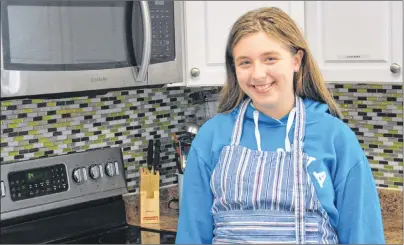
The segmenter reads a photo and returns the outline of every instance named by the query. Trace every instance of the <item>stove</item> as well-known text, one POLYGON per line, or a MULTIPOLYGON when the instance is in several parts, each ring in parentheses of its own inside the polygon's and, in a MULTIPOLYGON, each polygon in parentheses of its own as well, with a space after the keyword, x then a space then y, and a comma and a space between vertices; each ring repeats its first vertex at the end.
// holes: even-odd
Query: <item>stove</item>
POLYGON ((63 242, 61 243, 78 244, 142 244, 142 236, 151 236, 156 237, 158 241, 150 244, 175 244, 175 237, 176 237, 174 232, 154 231, 132 226, 121 226, 114 229, 109 229, 108 231, 98 234, 94 234, 90 236, 85 237, 63 242))
POLYGON ((1 169, 1 192, 0 243, 20 243, 41 243, 96 244, 121 244, 132 243, 136 244, 147 243, 150 237, 154 238, 154 243, 175 244, 175 232, 152 230, 129 225, 126 221, 125 206, 122 196, 127 192, 121 148, 106 148, 71 154, 37 159, 0 165, 1 169))

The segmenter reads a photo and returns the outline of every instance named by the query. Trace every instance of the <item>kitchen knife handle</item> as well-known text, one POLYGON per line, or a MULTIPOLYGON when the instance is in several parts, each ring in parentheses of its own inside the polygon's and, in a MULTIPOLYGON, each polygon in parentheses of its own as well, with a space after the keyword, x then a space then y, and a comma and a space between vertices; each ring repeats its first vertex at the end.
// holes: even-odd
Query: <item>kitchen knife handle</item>
POLYGON ((147 164, 147 166, 150 173, 152 171, 153 163, 153 147, 154 143, 153 140, 149 140, 148 147, 147 164))
POLYGON ((155 175, 158 170, 159 172, 160 158, 160 149, 161 145, 160 140, 156 140, 154 147, 155 146, 154 166, 154 173, 155 175))

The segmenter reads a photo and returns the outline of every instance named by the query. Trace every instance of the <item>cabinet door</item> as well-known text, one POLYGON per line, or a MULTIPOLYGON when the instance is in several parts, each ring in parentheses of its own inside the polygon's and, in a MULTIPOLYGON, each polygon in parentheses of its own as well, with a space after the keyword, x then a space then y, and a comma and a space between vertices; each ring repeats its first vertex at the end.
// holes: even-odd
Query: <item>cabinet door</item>
POLYGON ((327 82, 354 82, 381 83, 402 82, 402 58, 403 46, 402 31, 403 25, 402 8, 402 2, 384 1, 368 1, 364 2, 348 1, 307 1, 305 7, 305 33, 312 51, 322 71, 324 78, 327 82))
POLYGON ((226 77, 225 68, 225 51, 228 34, 233 23, 243 14, 248 11, 262 7, 276 7, 280 8, 291 16, 297 23, 302 30, 304 26, 304 1, 185 1, 185 33, 186 59, 185 80, 188 86, 222 86, 225 82, 226 77), (200 74, 192 76, 191 70, 200 74))

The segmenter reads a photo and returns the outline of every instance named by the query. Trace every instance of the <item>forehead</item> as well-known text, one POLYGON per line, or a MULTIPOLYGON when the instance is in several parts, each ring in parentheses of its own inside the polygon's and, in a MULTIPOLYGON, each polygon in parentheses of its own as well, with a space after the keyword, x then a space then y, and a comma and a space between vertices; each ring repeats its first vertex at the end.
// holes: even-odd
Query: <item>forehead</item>
POLYGON ((235 59, 239 56, 258 56, 264 53, 274 52, 285 55, 290 52, 282 42, 275 38, 262 31, 255 33, 249 34, 241 38, 236 44, 233 48, 233 55, 235 59))

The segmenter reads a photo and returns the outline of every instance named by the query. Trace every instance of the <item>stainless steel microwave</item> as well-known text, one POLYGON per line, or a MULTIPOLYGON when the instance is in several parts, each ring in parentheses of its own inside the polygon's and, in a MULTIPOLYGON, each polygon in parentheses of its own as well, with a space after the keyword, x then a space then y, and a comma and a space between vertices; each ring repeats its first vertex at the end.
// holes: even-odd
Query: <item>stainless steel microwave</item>
POLYGON ((85 1, 75 0, 1 0, 1 7, 1 97, 9 97, 93 90, 161 84, 181 81, 183 72, 183 3, 179 1, 134 1, 112 0, 85 1))

